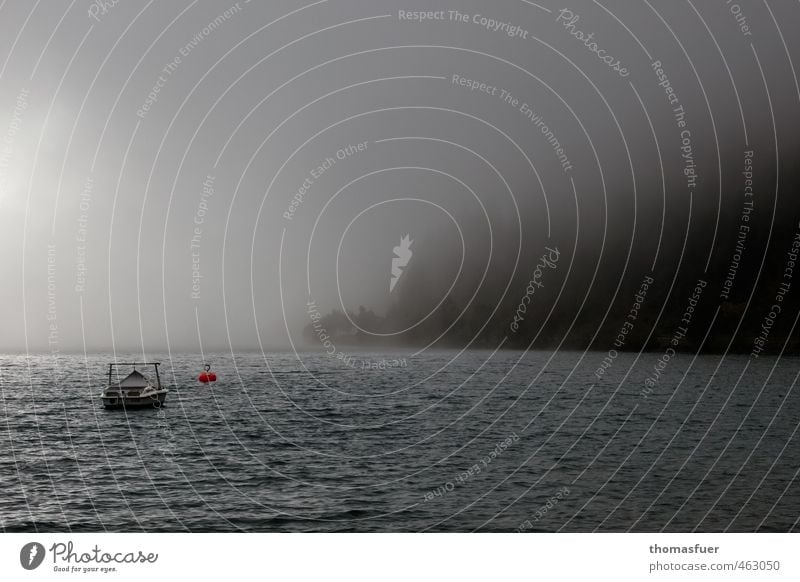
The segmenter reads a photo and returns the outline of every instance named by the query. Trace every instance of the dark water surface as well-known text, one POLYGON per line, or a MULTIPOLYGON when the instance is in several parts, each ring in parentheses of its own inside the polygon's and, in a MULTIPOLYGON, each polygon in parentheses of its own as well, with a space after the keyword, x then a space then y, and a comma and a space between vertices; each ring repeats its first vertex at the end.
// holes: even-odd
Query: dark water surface
POLYGON ((203 364, 200 355, 151 355, 162 362, 162 378, 171 389, 164 410, 104 411, 98 398, 110 356, 0 356, 0 526, 7 531, 513 531, 519 528, 529 531, 787 531, 796 529, 800 515, 799 446, 800 395, 795 384, 800 360, 727 356, 678 356, 669 361, 647 398, 641 393, 661 354, 621 354, 601 381, 594 374, 604 354, 492 352, 475 351, 459 355, 455 352, 361 354, 375 361, 405 358, 405 366, 382 370, 352 368, 323 354, 252 354, 207 356, 221 378, 214 386, 202 386, 195 379, 203 364))

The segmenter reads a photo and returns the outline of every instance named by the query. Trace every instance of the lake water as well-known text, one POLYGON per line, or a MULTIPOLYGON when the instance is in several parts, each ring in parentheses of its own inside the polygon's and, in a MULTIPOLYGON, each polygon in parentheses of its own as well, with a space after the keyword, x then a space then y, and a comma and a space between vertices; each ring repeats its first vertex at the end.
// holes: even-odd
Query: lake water
POLYGON ((679 355, 668 362, 648 389, 660 354, 621 354, 600 380, 595 374, 604 353, 447 352, 359 354, 349 365, 320 353, 207 355, 220 379, 211 386, 196 382, 204 360, 198 355, 150 354, 162 363, 162 380, 172 389, 162 410, 105 411, 99 399, 111 355, 0 356, 0 525, 4 531, 573 531, 788 531, 797 528, 800 511, 800 452, 797 430, 800 419, 800 395, 795 385, 800 359, 679 355))

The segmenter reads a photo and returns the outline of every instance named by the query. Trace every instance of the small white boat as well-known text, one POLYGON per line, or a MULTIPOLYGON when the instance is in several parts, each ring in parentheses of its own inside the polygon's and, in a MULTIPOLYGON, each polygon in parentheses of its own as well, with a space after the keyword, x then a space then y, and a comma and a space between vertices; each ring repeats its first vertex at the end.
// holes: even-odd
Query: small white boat
POLYGON ((108 380, 108 386, 101 396, 105 409, 134 408, 161 408, 169 391, 161 386, 158 366, 159 362, 143 363, 130 362, 132 363, 109 363, 108 380), (154 371, 155 383, 135 368, 138 366, 152 366, 154 371), (123 379, 119 381, 119 372, 114 369, 119 366, 132 366, 133 370, 123 379))

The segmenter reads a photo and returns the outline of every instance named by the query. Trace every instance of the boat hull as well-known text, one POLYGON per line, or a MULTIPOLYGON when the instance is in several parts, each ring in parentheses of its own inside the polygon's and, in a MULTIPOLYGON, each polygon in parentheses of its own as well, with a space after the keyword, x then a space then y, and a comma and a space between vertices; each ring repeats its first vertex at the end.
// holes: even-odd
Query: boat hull
POLYGON ((155 408, 159 408, 163 407, 167 395, 167 391, 160 392, 143 396, 112 396, 102 395, 104 409, 132 409, 155 408))

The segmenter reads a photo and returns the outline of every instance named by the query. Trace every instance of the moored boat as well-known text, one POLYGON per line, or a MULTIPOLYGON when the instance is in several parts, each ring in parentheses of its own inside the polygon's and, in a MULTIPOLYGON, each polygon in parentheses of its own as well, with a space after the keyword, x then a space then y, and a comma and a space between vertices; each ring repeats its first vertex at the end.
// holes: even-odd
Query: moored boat
POLYGON ((104 407, 108 409, 131 408, 160 408, 164 403, 168 390, 161 385, 158 362, 142 363, 130 362, 132 363, 109 363, 108 378, 108 385, 101 396, 104 407), (147 367, 152 365, 155 381, 152 380, 136 369, 137 366, 147 367), (134 369, 123 379, 119 381, 119 372, 115 369, 121 366, 130 366, 134 369))

